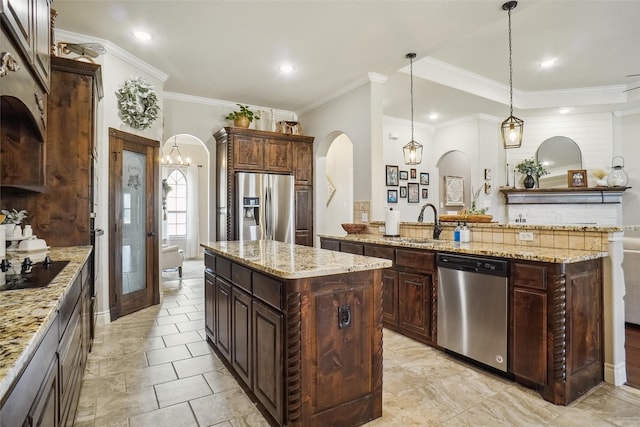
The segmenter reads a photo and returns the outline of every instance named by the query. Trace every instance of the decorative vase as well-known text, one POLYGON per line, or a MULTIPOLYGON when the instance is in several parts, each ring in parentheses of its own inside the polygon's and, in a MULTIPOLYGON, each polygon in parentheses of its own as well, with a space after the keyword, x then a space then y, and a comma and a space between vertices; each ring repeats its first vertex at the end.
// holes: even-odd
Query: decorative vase
POLYGON ((245 116, 240 116, 234 119, 234 126, 242 128, 248 128, 250 124, 250 123, 249 119, 245 116))
POLYGON ((535 179, 534 178, 531 174, 527 174, 523 182, 526 189, 530 189, 534 187, 535 183, 535 179))

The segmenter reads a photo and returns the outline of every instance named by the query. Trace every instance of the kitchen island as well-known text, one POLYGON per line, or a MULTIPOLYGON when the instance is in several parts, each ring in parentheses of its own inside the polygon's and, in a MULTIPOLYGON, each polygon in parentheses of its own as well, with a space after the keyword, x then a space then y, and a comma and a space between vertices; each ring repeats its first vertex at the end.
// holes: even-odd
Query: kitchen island
POLYGON ((239 382, 272 424, 294 426, 361 425, 382 415, 382 302, 381 269, 391 267, 392 263, 387 260, 342 253, 272 241, 225 241, 200 244, 205 250, 205 324, 208 341, 239 382))
POLYGON ((465 254, 481 257, 475 260, 506 260, 507 268, 506 302, 501 306, 485 306, 488 311, 508 313, 506 328, 507 352, 505 372, 520 383, 535 389, 547 400, 557 404, 567 405, 603 380, 604 351, 603 282, 603 260, 608 254, 595 241, 591 249, 550 248, 487 242, 458 243, 451 241, 410 237, 390 238, 373 234, 352 234, 347 236, 321 235, 321 247, 344 252, 376 256, 393 261, 393 268, 383 270, 383 316, 384 326, 423 343, 440 348, 438 320, 441 315, 439 302, 441 286, 439 270, 443 266, 435 260, 442 254, 465 254))

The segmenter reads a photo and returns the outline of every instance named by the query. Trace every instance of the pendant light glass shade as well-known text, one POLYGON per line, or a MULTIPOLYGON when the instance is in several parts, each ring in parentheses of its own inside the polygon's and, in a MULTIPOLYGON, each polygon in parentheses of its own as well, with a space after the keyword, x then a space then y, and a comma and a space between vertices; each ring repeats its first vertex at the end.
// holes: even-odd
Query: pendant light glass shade
POLYGON ((512 60, 512 48, 511 25, 511 10, 517 6, 517 1, 510 1, 502 4, 502 9, 508 11, 508 32, 509 54, 509 78, 510 100, 510 116, 501 124, 501 132, 504 149, 517 148, 521 146, 523 133, 523 120, 513 116, 513 88, 512 77, 513 73, 512 60))
POLYGON ((408 53, 405 57, 410 60, 410 78, 411 84, 410 88, 411 100, 411 141, 403 147, 403 152, 405 164, 410 165, 416 165, 421 163, 422 157, 423 145, 414 140, 414 113, 413 90, 413 70, 412 66, 413 60, 417 55, 414 53, 408 53))

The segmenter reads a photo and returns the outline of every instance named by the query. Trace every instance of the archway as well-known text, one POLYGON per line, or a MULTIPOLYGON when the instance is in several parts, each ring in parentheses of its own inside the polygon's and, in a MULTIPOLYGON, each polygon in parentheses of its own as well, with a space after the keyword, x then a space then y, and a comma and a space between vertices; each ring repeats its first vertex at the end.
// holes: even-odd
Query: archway
POLYGON ((209 178, 210 170, 209 151, 203 142, 198 138, 189 134, 177 134, 167 138, 162 147, 162 158, 161 179, 166 179, 175 170, 179 170, 184 175, 186 182, 185 204, 183 211, 179 214, 184 216, 183 220, 187 224, 186 229, 172 236, 168 232, 167 222, 163 219, 162 226, 162 240, 178 245, 183 249, 186 258, 201 258, 202 250, 199 246, 199 242, 208 240, 209 232, 210 202, 209 178), (176 144, 184 162, 189 162, 188 166, 175 166, 164 164, 174 148, 173 158, 177 157, 174 147, 176 144))
POLYGON ((438 161, 436 165, 438 169, 439 179, 438 178, 440 198, 439 209, 441 214, 456 213, 460 210, 471 206, 471 170, 469 158, 463 151, 453 150, 443 154, 438 161), (462 195, 461 199, 452 193, 453 188, 460 184, 462 185, 462 195), (450 186, 449 190, 446 185, 450 186))
POLYGON ((347 222, 353 222, 354 191, 353 186, 354 177, 353 166, 353 144, 350 138, 344 132, 336 131, 329 134, 319 142, 316 150, 315 163, 316 201, 315 199, 316 213, 315 227, 318 234, 339 234, 345 232, 339 224, 347 222))

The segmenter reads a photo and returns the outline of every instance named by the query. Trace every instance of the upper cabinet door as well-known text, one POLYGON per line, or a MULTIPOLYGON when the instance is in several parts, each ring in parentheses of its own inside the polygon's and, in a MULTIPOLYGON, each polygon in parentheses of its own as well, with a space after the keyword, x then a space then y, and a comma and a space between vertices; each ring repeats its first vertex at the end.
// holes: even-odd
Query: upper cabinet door
POLYGON ((34 51, 33 64, 36 74, 46 92, 49 93, 50 77, 51 55, 51 39, 50 24, 51 20, 50 13, 50 0, 35 0, 35 14, 34 12, 35 24, 34 51))
POLYGON ((264 139, 259 137, 254 137, 243 135, 235 135, 233 138, 233 155, 234 163, 233 167, 237 170, 249 170, 262 171, 264 168, 264 139))
POLYGON ((287 140, 266 138, 265 141, 265 169, 268 171, 288 174, 292 172, 293 166, 293 162, 291 148, 291 141, 287 140))
POLYGON ((34 5, 33 0, 1 0, 1 16, 4 23, 8 24, 11 33, 18 43, 24 55, 28 61, 32 61, 34 30, 34 5))
POLYGON ((294 142, 294 170, 295 180, 297 185, 313 185, 313 144, 305 142, 294 142))

